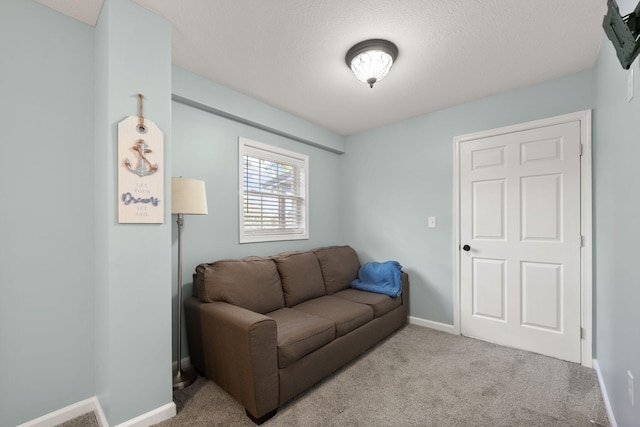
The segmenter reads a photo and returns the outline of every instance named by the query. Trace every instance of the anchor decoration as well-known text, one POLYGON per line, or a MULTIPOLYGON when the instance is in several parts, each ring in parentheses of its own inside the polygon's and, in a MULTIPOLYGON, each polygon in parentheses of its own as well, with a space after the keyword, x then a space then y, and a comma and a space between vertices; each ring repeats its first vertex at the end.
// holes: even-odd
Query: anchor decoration
POLYGON ((138 116, 128 116, 118 123, 117 161, 118 175, 117 197, 118 211, 118 223, 159 224, 164 223, 164 214, 167 209, 164 199, 164 140, 162 132, 155 122, 142 117, 142 95, 138 95, 140 99, 140 108, 138 116))
POLYGON ((143 139, 138 139, 135 146, 131 148, 138 153, 139 159, 137 167, 133 167, 131 161, 127 158, 124 159, 124 163, 131 172, 141 177, 150 176, 157 172, 159 167, 157 163, 153 164, 147 159, 146 155, 152 153, 152 151, 143 139))

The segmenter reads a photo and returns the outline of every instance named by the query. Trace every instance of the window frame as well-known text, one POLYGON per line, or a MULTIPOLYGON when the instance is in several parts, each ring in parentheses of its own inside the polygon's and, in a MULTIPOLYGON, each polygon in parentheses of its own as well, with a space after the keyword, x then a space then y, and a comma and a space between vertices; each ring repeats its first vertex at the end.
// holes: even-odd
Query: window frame
MULTIPOLYGON (((288 150, 242 137, 238 138, 239 183, 239 243, 251 243, 309 239, 309 156, 304 154, 288 150), (297 190, 297 197, 302 199, 303 220, 299 222, 304 226, 302 232, 282 232, 281 230, 253 232, 245 228, 245 190, 244 186, 245 166, 244 157, 248 154, 263 159, 274 160, 293 166, 297 173, 303 173, 303 193, 297 190), (260 151, 265 156, 260 157, 260 151)), ((299 182, 300 178, 295 179, 299 182)))

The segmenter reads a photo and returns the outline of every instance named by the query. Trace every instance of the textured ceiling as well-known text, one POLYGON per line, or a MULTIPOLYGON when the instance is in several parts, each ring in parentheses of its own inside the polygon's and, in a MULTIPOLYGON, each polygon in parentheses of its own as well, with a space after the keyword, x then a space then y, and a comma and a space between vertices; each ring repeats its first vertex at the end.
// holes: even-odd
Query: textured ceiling
MULTIPOLYGON (((498 93, 594 67, 603 33, 601 25, 606 9, 606 0, 217 0, 132 0, 173 23, 173 63, 179 66, 269 104, 307 119, 343 135, 348 135, 498 93), (399 46, 399 56, 388 77, 372 89, 354 78, 344 61, 344 54, 353 45, 368 38, 386 38, 399 46)), ((95 24, 103 0, 38 0, 44 4, 90 24, 95 24)))

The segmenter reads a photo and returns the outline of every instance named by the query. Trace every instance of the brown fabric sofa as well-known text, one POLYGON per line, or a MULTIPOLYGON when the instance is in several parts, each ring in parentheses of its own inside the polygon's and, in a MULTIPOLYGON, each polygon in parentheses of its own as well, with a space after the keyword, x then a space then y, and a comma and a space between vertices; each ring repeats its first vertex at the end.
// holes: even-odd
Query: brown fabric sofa
POLYGON ((197 371, 214 381, 245 407, 250 418, 259 424, 274 415, 278 407, 356 357, 376 343, 406 324, 408 313, 408 275, 402 272, 402 296, 394 299, 386 295, 352 289, 348 286, 357 276, 361 264, 356 253, 350 246, 333 246, 302 252, 291 252, 268 257, 253 257, 200 264, 194 274, 193 296, 185 302, 185 314, 191 362, 197 371))

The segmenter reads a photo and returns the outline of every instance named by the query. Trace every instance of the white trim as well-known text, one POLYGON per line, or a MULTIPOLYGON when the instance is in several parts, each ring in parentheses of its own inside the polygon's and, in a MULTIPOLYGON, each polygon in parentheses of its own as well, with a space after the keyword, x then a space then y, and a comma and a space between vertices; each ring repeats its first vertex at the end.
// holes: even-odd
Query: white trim
POLYGON ((94 397, 95 401, 95 405, 94 414, 96 417, 99 427, 109 427, 109 424, 98 398, 94 397))
POLYGON ((60 409, 19 425, 18 427, 53 427, 76 418, 85 414, 92 412, 95 414, 100 427, 108 427, 108 426, 98 399, 95 396, 60 409))
POLYGON ((581 232, 584 239, 584 244, 581 250, 581 326, 584 330, 584 337, 581 341, 581 365, 591 368, 592 358, 592 247, 592 199, 591 124, 592 110, 585 110, 578 112, 474 133, 457 136, 453 138, 454 150, 453 205, 454 223, 454 240, 453 244, 454 256, 454 330, 456 334, 461 334, 460 309, 460 198, 459 178, 460 170, 460 146, 463 142, 537 128, 579 121, 581 128, 581 144, 583 144, 583 154, 581 158, 581 232))
POLYGON ((593 291, 592 278, 592 184, 592 114, 591 110, 586 110, 580 119, 581 125, 581 141, 582 145, 581 168, 581 234, 584 240, 581 250, 581 326, 584 330, 584 336, 581 342, 582 346, 581 352, 582 366, 592 367, 592 332, 593 328, 592 313, 592 295, 593 291))
POLYGON ((175 416, 177 412, 175 403, 172 402, 148 412, 116 426, 117 427, 145 427, 153 425, 169 419, 175 416))
POLYGON ((455 331, 455 329, 453 325, 446 324, 429 320, 411 316, 409 318, 409 323, 419 326, 433 329, 449 333, 459 335, 459 333, 455 331))
POLYGON ((309 192, 310 163, 308 155, 255 141, 244 137, 238 137, 238 153, 239 177, 238 181, 239 191, 239 220, 238 224, 239 230, 239 244, 277 241, 308 240, 310 235, 309 229, 310 205, 309 201, 310 197, 309 192), (245 194, 244 181, 244 156, 248 154, 263 159, 268 159, 280 163, 293 165, 297 172, 303 171, 304 179, 304 190, 300 187, 296 197, 303 193, 302 197, 304 217, 304 223, 298 230, 290 229, 275 231, 268 230, 256 231, 246 231, 244 224, 244 198, 245 194))
POLYGON ((593 359, 593 367, 596 372, 602 395, 606 411, 610 425, 610 427, 617 427, 617 423, 613 411, 602 375, 599 364, 597 359, 593 359))
POLYGON ((454 285, 453 294, 454 298, 453 302, 454 328, 456 334, 461 335, 460 304, 460 187, 459 176, 460 172, 459 168, 460 152, 460 143, 463 142, 454 136, 454 144, 453 169, 454 173, 453 180, 453 192, 454 240, 453 244, 454 258, 454 285))
MULTIPOLYGON (((93 412, 100 427, 109 427, 109 424, 104 413, 97 397, 90 398, 63 408, 22 424, 16 427, 53 427, 91 412, 93 412)), ((118 425, 117 427, 145 427, 153 425, 169 419, 177 414, 175 402, 172 402, 118 425)))

